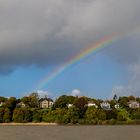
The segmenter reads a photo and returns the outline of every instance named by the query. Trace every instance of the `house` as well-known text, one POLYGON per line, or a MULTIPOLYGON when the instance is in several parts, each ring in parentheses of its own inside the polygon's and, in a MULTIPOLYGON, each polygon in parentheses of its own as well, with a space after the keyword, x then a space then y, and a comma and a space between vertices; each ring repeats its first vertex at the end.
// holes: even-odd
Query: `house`
POLYGON ((15 106, 21 108, 19 107, 23 108, 27 106, 22 102, 20 102, 15 106))
POLYGON ((67 104, 68 109, 69 108, 73 106, 73 104, 67 104))
POLYGON ((118 104, 115 104, 114 108, 117 109, 121 108, 119 107, 121 106, 117 103, 118 104))
POLYGON ((140 103, 136 101, 129 101, 128 104, 129 108, 139 108, 140 107, 140 103))
POLYGON ((88 106, 89 107, 93 107, 98 108, 98 106, 96 105, 97 104, 92 101, 88 101, 87 107, 88 106))
POLYGON ((42 98, 39 100, 39 104, 40 108, 51 108, 53 104, 53 100, 50 98, 42 98))
POLYGON ((4 105, 5 103, 1 101, 0 103, 0 107, 4 105))
POLYGON ((100 105, 102 109, 109 110, 111 109, 110 104, 111 103, 106 102, 102 102, 100 105))

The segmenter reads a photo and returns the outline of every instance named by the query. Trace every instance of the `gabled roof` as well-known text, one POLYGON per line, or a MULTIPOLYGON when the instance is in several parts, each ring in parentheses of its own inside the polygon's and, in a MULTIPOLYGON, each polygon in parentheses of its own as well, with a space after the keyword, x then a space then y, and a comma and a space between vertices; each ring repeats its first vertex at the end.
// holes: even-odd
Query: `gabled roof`
POLYGON ((42 98, 38 101, 41 102, 47 100, 47 101, 52 102, 54 101, 50 98, 42 98))

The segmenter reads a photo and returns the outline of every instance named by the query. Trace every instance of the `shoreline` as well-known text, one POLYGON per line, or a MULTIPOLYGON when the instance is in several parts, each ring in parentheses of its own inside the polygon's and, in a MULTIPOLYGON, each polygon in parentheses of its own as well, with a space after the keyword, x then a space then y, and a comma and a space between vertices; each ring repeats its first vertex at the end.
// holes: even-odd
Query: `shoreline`
POLYGON ((44 123, 0 123, 0 126, 57 126, 60 124, 54 123, 46 123, 42 122, 44 123))
POLYGON ((13 122, 9 123, 0 123, 0 126, 140 126, 140 124, 95 124, 97 125, 91 124, 66 124, 52 123, 44 123, 46 122, 38 123, 16 123, 13 122))

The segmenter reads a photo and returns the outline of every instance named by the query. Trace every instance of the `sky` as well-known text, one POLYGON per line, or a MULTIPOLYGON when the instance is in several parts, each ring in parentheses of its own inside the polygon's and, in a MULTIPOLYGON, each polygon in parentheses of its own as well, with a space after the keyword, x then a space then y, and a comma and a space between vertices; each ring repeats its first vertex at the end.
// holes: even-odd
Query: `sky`
POLYGON ((140 0, 123 0, 119 1, 113 0, 36 0, 1 0, 0 3, 0 96, 4 96, 8 97, 12 96, 21 97, 35 91, 41 94, 46 94, 53 98, 57 97, 63 94, 74 95, 83 95, 95 98, 101 98, 105 99, 110 98, 115 94, 119 96, 127 96, 131 95, 140 96, 140 26, 140 0), (44 83, 42 87, 39 86, 43 79, 51 75, 51 73, 64 64, 67 64, 69 59, 78 54, 90 45, 95 43, 106 37, 115 35, 113 34, 117 34, 116 40, 111 43, 108 47, 90 55, 64 71, 48 82, 44 83))

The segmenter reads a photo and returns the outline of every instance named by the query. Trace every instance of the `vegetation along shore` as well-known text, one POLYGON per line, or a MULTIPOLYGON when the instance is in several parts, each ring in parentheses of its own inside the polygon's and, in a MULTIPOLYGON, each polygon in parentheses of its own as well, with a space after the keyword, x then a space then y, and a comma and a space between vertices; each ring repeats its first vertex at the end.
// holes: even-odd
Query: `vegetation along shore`
POLYGON ((128 96, 130 97, 117 97, 117 95, 114 95, 113 99, 108 100, 104 100, 86 97, 87 96, 77 97, 73 96, 63 95, 59 97, 54 101, 46 96, 43 97, 45 98, 40 98, 38 94, 36 93, 32 93, 28 96, 26 96, 19 99, 17 99, 14 97, 7 98, 3 97, 0 97, 0 125, 50 125, 67 124, 71 125, 75 124, 96 125, 103 125, 110 124, 108 125, 123 124, 140 124, 140 97, 128 96))

